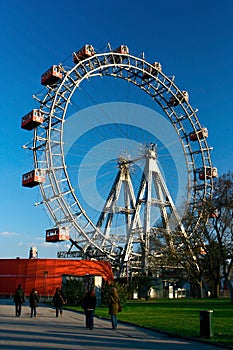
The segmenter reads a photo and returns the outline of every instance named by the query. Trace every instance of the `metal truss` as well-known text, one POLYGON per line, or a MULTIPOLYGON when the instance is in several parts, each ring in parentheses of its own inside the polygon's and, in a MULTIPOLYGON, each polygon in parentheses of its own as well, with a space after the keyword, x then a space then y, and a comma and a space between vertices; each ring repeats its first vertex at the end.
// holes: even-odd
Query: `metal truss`
POLYGON ((144 203, 147 219, 150 215, 151 206, 157 205, 160 209, 165 229, 169 230, 169 209, 178 225, 183 230, 182 220, 179 216, 156 163, 152 161, 152 150, 148 151, 145 174, 151 179, 143 178, 139 193, 139 198, 135 197, 126 163, 121 163, 122 168, 119 172, 108 198, 102 215, 96 224, 91 220, 77 197, 69 177, 66 164, 63 145, 63 130, 67 112, 74 92, 81 87, 83 82, 88 79, 107 76, 125 80, 139 88, 142 93, 148 94, 157 106, 159 106, 176 131, 182 147, 187 166, 188 186, 187 208, 193 217, 193 227, 198 224, 202 209, 197 204, 200 200, 205 201, 212 195, 213 179, 207 176, 202 182, 198 176, 200 169, 212 168, 211 149, 208 145, 206 138, 197 138, 196 142, 190 143, 189 136, 191 132, 197 133, 202 127, 197 116, 197 110, 193 109, 187 100, 179 97, 184 93, 176 85, 173 77, 166 76, 162 70, 155 70, 154 66, 141 57, 113 52, 109 45, 109 51, 100 52, 80 61, 76 64, 60 65, 63 76, 61 80, 53 85, 47 86, 34 97, 45 117, 44 122, 34 130, 33 143, 24 147, 33 150, 35 168, 40 168, 46 171, 46 182, 39 185, 43 200, 35 205, 45 204, 56 226, 62 225, 70 228, 72 236, 71 240, 72 246, 80 250, 84 256, 98 256, 103 259, 107 258, 113 262, 122 263, 131 259, 133 241, 144 241, 145 250, 149 249, 148 233, 151 229, 148 218, 144 223, 140 222, 139 213, 142 206, 146 186, 154 184, 157 192, 157 198, 151 198, 150 205, 144 203), (104 231, 102 225, 105 220, 109 208, 117 197, 118 188, 122 182, 127 186, 126 199, 131 206, 120 208, 126 217, 126 238, 113 236, 108 232, 111 225, 111 216, 109 212, 104 231), (137 239, 135 237, 138 228, 137 239))

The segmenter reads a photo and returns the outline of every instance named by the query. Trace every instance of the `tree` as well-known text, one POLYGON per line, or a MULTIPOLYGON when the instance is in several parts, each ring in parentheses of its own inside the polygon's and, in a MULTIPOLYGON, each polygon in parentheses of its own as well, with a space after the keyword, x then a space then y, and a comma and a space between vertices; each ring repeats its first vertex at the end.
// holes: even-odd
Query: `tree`
POLYGON ((220 281, 222 277, 229 290, 232 303, 233 301, 233 218, 233 175, 229 172, 215 181, 214 186, 213 196, 206 201, 198 203, 202 206, 202 213, 199 226, 192 230, 192 218, 187 215, 186 220, 187 235, 177 234, 175 238, 176 246, 175 253, 173 255, 186 270, 190 278, 191 283, 198 288, 196 291, 194 287, 194 296, 204 296, 203 291, 206 287, 210 292, 212 297, 219 297, 220 281), (183 249, 178 248, 183 246, 183 249))
MULTIPOLYGON (((159 248, 160 256, 157 254, 153 260, 153 266, 155 271, 159 264, 163 269, 178 269, 183 271, 186 278, 189 281, 192 288, 192 296, 200 298, 204 297, 203 288, 203 272, 204 274, 203 258, 201 251, 203 247, 203 241, 199 230, 194 230, 192 227, 193 218, 191 214, 187 214, 185 220, 185 225, 188 232, 178 229, 166 236, 162 245, 160 244, 159 248)), ((159 234, 165 236, 161 228, 159 234)))
MULTIPOLYGON (((231 302, 233 302, 233 175, 229 172, 221 176, 216 182, 214 188, 214 194, 211 203, 208 203, 207 210, 209 214, 209 220, 203 232, 206 243, 206 249, 210 256, 213 255, 213 261, 219 261, 219 274, 221 274, 229 290, 231 302)), ((214 270, 212 267, 212 273, 214 270)))
POLYGON ((233 174, 230 173, 223 175, 215 181, 213 195, 204 201, 200 200, 197 204, 200 208, 199 226, 192 225, 197 221, 193 219, 192 213, 188 213, 183 221, 185 228, 185 232, 179 229, 173 232, 169 232, 169 235, 163 234, 162 230, 157 234, 164 237, 164 244, 159 246, 155 238, 154 240, 155 248, 157 245, 157 253, 153 264, 155 270, 159 263, 163 267, 169 266, 181 268, 187 273, 192 289, 192 295, 195 297, 204 297, 206 292, 210 293, 212 297, 219 297, 220 281, 223 278, 229 290, 232 303, 233 301, 233 223, 233 174), (158 252, 161 254, 158 259, 158 252))

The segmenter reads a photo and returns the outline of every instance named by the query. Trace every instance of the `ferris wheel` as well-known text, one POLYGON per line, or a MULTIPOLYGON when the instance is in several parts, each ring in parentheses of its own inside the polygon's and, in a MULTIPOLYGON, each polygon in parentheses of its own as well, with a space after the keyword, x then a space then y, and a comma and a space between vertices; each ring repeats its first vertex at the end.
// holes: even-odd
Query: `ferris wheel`
POLYGON ((45 204, 54 225, 46 233, 46 242, 70 241, 69 249, 59 252, 58 257, 79 257, 107 259, 116 264, 133 264, 141 259, 147 266, 149 255, 156 252, 155 246, 151 244, 153 237, 161 237, 161 228, 165 233, 162 239, 166 240, 177 227, 185 234, 184 217, 188 211, 193 217, 193 228, 197 225, 202 212, 200 203, 211 197, 213 186, 213 180, 217 175, 217 169, 213 167, 210 154, 212 149, 207 144, 208 130, 199 123, 196 110, 190 105, 188 93, 178 88, 174 81, 174 76, 166 76, 159 62, 148 63, 143 54, 139 56, 132 55, 126 45, 121 45, 114 51, 109 44, 103 50, 97 51, 89 44, 74 53, 62 64, 54 65, 41 76, 41 84, 45 87, 33 97, 40 106, 22 117, 22 128, 33 131, 33 140, 23 147, 33 152, 33 169, 23 175, 22 185, 26 187, 33 187, 39 185, 43 200, 35 205, 45 204))

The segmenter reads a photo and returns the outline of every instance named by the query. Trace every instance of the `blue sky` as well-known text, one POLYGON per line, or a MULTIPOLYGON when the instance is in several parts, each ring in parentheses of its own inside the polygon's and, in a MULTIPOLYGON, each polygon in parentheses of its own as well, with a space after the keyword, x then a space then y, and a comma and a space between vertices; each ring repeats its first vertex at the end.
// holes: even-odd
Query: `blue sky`
POLYGON ((100 51, 109 41, 114 48, 121 44, 127 44, 134 56, 144 52, 147 60, 152 63, 155 59, 162 63, 163 69, 168 75, 176 75, 176 85, 189 92, 191 105, 199 110, 198 115, 201 124, 209 129, 208 144, 213 147, 212 159, 220 174, 233 170, 233 67, 233 27, 232 23, 233 11, 233 2, 229 0, 218 2, 207 0, 186 1, 180 0, 163 2, 159 1, 95 1, 82 2, 73 0, 39 1, 0 0, 1 46, 1 75, 0 112, 1 118, 0 161, 1 214, 0 227, 0 258, 28 257, 29 247, 34 246, 38 247, 39 257, 56 257, 56 253, 60 248, 56 245, 45 244, 44 240, 45 230, 53 225, 43 207, 35 208, 34 203, 40 200, 39 189, 26 189, 21 187, 21 175, 32 168, 32 158, 21 148, 29 139, 28 133, 20 128, 21 117, 36 106, 31 96, 40 90, 40 75, 53 64, 61 62, 86 43, 90 43, 100 51))

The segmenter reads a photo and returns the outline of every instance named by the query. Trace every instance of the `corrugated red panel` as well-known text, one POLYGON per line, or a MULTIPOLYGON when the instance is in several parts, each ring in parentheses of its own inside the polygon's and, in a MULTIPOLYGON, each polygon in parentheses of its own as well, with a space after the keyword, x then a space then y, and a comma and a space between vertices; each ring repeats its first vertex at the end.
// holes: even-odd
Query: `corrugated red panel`
POLYGON ((61 286, 62 282, 62 275, 86 276, 87 274, 97 276, 101 276, 106 280, 110 281, 114 278, 110 263, 105 261, 81 260, 57 259, 0 259, 0 295, 6 295, 13 294, 18 284, 21 284, 27 296, 29 294, 32 288, 36 288, 40 295, 53 295, 54 292, 57 286, 61 286))

